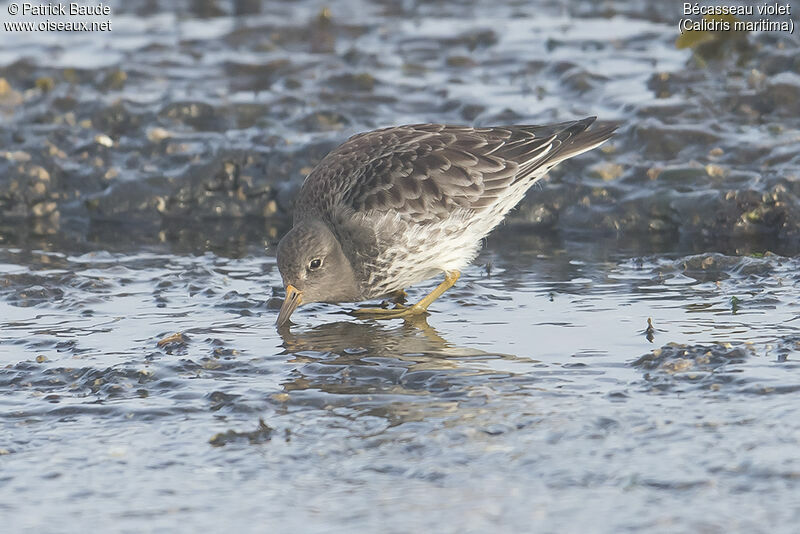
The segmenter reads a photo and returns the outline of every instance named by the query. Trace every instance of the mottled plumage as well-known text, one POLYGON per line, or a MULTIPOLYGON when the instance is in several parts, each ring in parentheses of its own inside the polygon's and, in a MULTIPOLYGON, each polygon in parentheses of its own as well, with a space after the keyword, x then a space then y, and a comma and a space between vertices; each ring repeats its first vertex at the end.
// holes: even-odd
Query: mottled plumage
POLYGON ((278 261, 285 284, 302 293, 302 301, 361 301, 382 296, 444 272, 457 272, 473 259, 482 240, 524 196, 529 187, 561 161, 598 146, 612 135, 616 126, 605 126, 588 131, 595 117, 545 126, 510 126, 487 128, 426 124, 393 127, 356 135, 328 154, 307 177, 295 203, 294 227, 279 244, 278 261), (334 254, 336 276, 344 279, 341 287, 323 287, 314 283, 323 273, 328 263, 322 253, 334 254), (305 264, 320 258, 321 266, 315 270, 305 264))

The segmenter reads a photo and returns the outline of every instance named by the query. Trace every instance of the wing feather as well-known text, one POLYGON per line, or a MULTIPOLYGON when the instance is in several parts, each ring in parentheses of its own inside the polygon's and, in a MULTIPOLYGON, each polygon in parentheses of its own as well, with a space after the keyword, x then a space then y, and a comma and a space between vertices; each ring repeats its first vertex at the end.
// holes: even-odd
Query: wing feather
POLYGON ((491 128, 475 128, 437 124, 423 124, 394 127, 356 135, 326 156, 307 178, 300 191, 295 210, 296 218, 313 214, 331 217, 343 210, 355 212, 394 212, 402 218, 415 223, 433 222, 448 217, 455 209, 480 210, 489 208, 503 198, 504 192, 522 180, 532 183, 558 162, 599 145, 613 134, 616 125, 603 126, 587 132, 595 117, 545 126, 507 126, 491 128))

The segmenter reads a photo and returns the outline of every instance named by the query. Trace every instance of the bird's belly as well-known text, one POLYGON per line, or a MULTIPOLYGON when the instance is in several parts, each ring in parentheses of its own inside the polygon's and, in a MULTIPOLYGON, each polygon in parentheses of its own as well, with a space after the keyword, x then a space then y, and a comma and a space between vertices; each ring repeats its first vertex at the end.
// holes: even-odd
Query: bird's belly
POLYGON ((375 298, 397 290, 404 289, 446 271, 461 270, 475 258, 482 240, 524 196, 531 184, 544 174, 546 170, 527 181, 518 183, 493 205, 478 213, 468 210, 460 210, 453 213, 445 220, 423 224, 410 223, 394 215, 386 215, 366 222, 375 230, 378 237, 377 256, 367 263, 366 283, 361 288, 365 299, 375 298))
POLYGON ((447 271, 461 270, 473 259, 477 253, 482 235, 478 235, 465 221, 455 217, 441 223, 420 226, 404 225, 404 230, 387 235, 381 242, 381 252, 370 267, 364 293, 367 298, 374 298, 401 289, 409 287, 447 271))

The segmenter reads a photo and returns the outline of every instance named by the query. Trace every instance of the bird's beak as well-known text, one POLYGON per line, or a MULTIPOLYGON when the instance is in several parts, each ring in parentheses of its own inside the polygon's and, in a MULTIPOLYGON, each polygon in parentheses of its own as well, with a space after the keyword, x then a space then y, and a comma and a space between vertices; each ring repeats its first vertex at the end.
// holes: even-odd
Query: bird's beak
POLYGON ((302 302, 302 292, 296 289, 293 285, 289 284, 286 288, 286 296, 280 310, 276 324, 280 327, 286 324, 294 311, 302 302))

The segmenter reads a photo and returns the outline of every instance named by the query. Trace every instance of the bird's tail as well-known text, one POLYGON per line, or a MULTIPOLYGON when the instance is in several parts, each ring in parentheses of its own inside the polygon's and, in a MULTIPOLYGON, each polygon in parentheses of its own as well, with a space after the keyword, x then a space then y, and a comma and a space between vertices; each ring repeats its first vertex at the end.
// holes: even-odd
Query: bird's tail
POLYGON ((589 131, 589 127, 595 122, 596 117, 592 116, 584 119, 545 126, 529 126, 520 128, 536 138, 545 139, 551 146, 544 157, 533 158, 527 163, 522 165, 518 174, 518 179, 534 176, 541 178, 548 170, 562 161, 597 147, 610 138, 618 127, 617 123, 605 123, 589 131))
POLYGON ((589 130, 589 126, 595 122, 596 117, 592 116, 575 122, 557 134, 553 149, 548 156, 546 166, 551 167, 562 161, 593 149, 605 142, 612 136, 619 125, 615 123, 605 123, 589 130))

